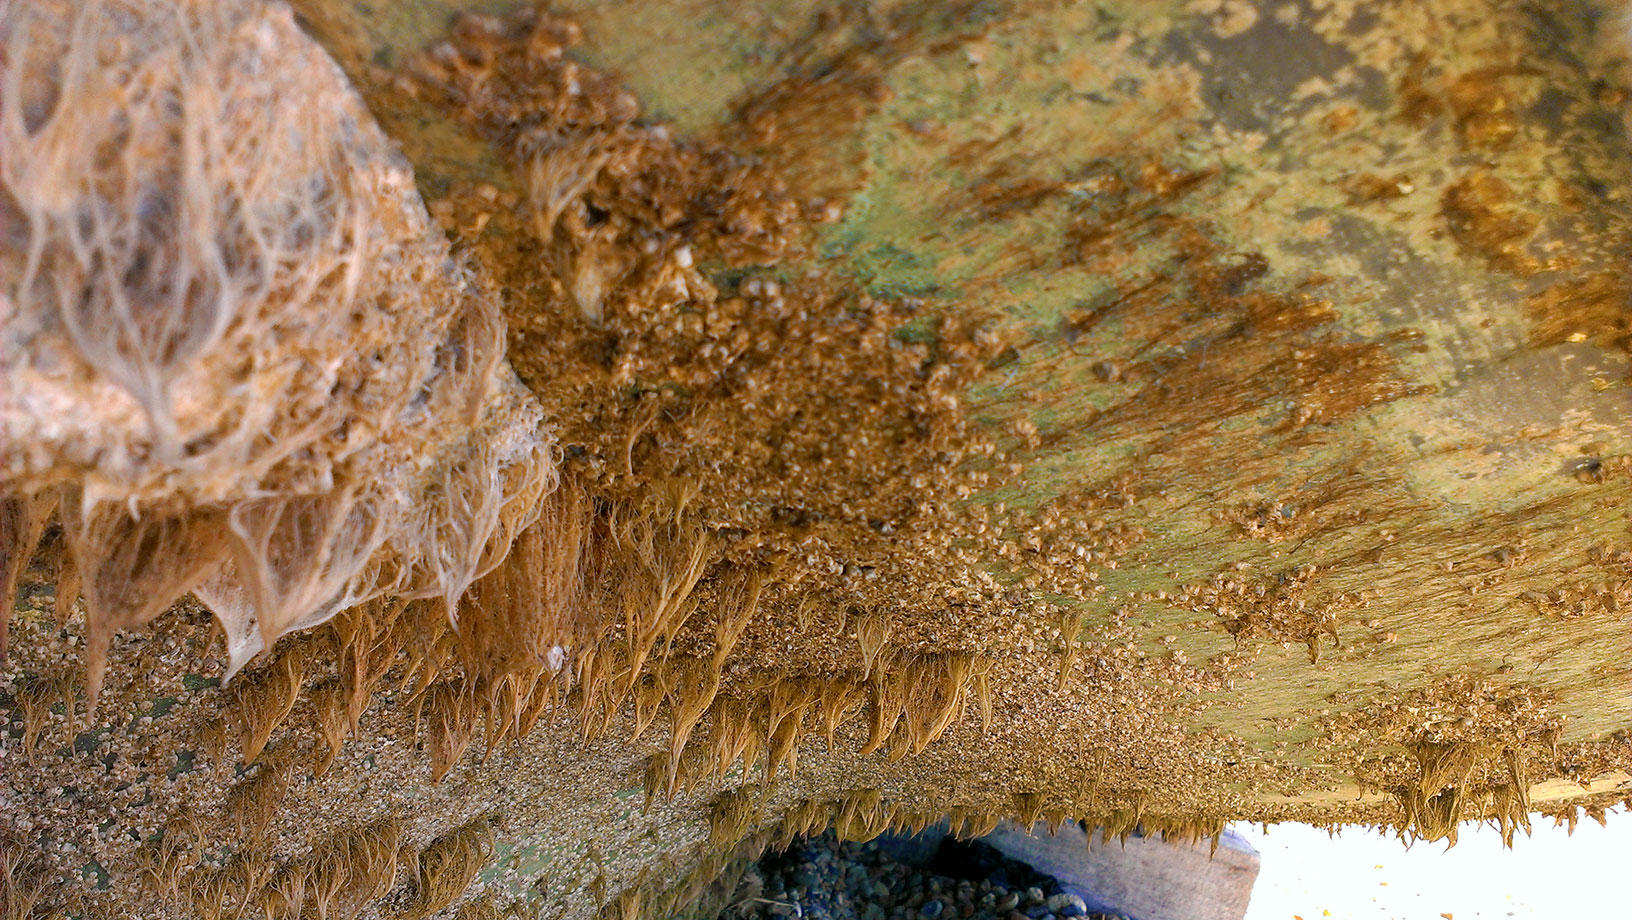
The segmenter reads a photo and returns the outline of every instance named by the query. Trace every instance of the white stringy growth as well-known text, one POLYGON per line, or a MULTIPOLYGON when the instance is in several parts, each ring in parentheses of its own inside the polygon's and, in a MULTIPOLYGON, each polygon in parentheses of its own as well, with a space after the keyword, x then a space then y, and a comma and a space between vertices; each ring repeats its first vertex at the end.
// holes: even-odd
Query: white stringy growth
POLYGON ((450 613, 473 580, 497 565, 557 482, 553 434, 503 359, 505 330, 495 294, 453 258, 415 191, 410 170, 372 121, 336 66, 298 30, 287 7, 244 0, 45 1, 0 6, 0 529, 21 535, 0 547, 0 586, 9 613, 16 577, 53 505, 83 582, 92 693, 114 631, 145 624, 190 590, 214 611, 225 631, 232 672, 287 632, 312 627, 351 605, 386 594, 442 598, 450 613))

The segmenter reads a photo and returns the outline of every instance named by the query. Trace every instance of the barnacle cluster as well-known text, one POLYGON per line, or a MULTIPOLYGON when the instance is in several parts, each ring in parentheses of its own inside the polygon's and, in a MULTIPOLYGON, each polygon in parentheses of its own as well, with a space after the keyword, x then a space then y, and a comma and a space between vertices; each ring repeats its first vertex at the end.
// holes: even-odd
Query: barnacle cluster
POLYGON ((1526 690, 1455 674, 1415 692, 1374 700, 1352 715, 1329 719, 1336 732, 1368 734, 1397 744, 1405 753, 1357 765, 1356 774, 1368 786, 1387 789, 1399 802, 1406 815, 1398 827, 1402 838, 1455 841, 1461 822, 1489 818, 1510 846, 1516 829, 1529 830, 1531 771, 1538 764, 1556 764, 1563 719, 1553 711, 1552 701, 1526 690))

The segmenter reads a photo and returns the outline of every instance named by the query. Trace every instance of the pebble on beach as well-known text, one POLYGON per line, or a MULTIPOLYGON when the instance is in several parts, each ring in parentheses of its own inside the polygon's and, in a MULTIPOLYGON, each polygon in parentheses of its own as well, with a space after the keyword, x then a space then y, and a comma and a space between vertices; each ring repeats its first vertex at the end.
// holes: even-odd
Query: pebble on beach
POLYGON ((832 833, 797 841, 785 851, 766 855, 744 875, 732 903, 726 908, 721 920, 792 917, 798 920, 1090 920, 1116 920, 1109 915, 1091 914, 1080 895, 1061 890, 1057 882, 980 844, 950 841, 922 867, 892 858, 888 845, 879 841, 858 844, 838 841, 832 833), (949 858, 947 848, 961 848, 949 858))

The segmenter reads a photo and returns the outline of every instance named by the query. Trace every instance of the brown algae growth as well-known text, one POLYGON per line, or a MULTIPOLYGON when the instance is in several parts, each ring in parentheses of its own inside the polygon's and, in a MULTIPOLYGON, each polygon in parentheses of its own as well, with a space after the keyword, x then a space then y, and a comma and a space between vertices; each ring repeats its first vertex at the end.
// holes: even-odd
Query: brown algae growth
MULTIPOLYGON (((1468 818, 1522 829, 1530 812, 1625 798, 1627 711, 1603 689, 1625 678, 1624 437, 1564 417, 1498 443, 1441 438, 1431 407, 1461 405, 1463 381, 1433 371, 1446 342, 1480 327, 1364 287, 1377 272, 1320 248, 1321 228, 1383 233, 1393 211, 1450 233, 1457 282, 1526 271, 1548 228, 1516 214, 1529 187, 1509 171, 1531 152, 1524 74, 1474 60, 1418 74, 1424 118, 1356 108, 1418 161, 1364 163, 1382 185, 1268 170, 1239 151, 1307 143, 1311 173, 1353 139, 1315 86, 1281 135, 1232 126, 1205 62, 1151 56, 1188 13, 1122 9, 1106 24, 1043 3, 949 17, 811 9, 709 21, 781 36, 775 65, 691 136, 665 125, 593 59, 598 36, 547 12, 454 18, 443 41, 360 58, 331 43, 362 99, 280 7, 135 5, 119 43, 47 5, 5 19, 8 150, 0 207, 27 235, 0 239, 17 347, 6 346, 0 584, 18 597, 0 704, 6 714, 4 892, 9 904, 168 916, 660 916, 703 898, 763 848, 830 826, 851 840, 942 820, 973 836, 1006 819, 1209 837, 1231 819, 1377 823, 1437 839, 1468 818), (1456 505, 1449 473, 1510 478, 1500 510, 1456 505), (1439 117, 1449 145, 1505 158, 1493 171, 1434 172, 1439 117), (108 94, 90 70, 50 68, 43 48, 143 76, 108 94), (404 147, 482 152, 404 162, 371 118, 412 135, 404 147), (1334 209, 1318 219, 1286 207, 1278 182, 1334 209), (1544 779, 1580 783, 1576 798, 1531 798, 1544 779), (1053 116, 1006 123, 1013 104, 1053 116)), ((1535 345, 1619 343, 1616 283, 1548 261, 1559 282, 1531 306, 1535 345)), ((1256 41, 1260 30, 1332 27, 1323 17, 1198 32, 1207 42, 1256 41)), ((1388 74, 1405 74, 1418 48, 1355 50, 1388 74)), ((353 12, 306 2, 302 21, 322 38, 353 12)))

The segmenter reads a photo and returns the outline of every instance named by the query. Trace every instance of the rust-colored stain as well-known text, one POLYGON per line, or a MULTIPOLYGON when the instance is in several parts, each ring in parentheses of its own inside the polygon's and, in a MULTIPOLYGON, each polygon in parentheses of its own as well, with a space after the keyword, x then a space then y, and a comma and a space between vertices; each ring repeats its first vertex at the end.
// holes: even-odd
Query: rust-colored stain
POLYGON ((1270 428, 1284 432, 1337 422, 1369 407, 1432 391, 1397 374, 1397 361, 1385 344, 1351 340, 1322 330, 1339 319, 1333 304, 1300 287, 1283 293, 1265 282, 1271 266, 1261 254, 1230 252, 1216 238, 1216 230, 1208 221, 1181 215, 1171 206, 1215 178, 1211 172, 1178 170, 1152 162, 1133 169, 1106 167, 1077 179, 1074 187, 1084 190, 1064 232, 1061 263, 1114 271, 1137 248, 1161 247, 1168 257, 1153 274, 1122 285, 1115 294, 1061 318, 1060 334, 1071 347, 1104 323, 1115 321, 1125 337, 1146 345, 1094 364, 1094 373, 1102 382, 1135 387, 1128 396, 1089 417, 1084 430, 1096 433, 1140 427, 1165 433, 1161 441, 1200 438, 1228 420, 1277 402, 1270 428))
POLYGON ((1396 90, 1400 117, 1411 124, 1424 126, 1444 110, 1443 102, 1436 93, 1431 92, 1427 84, 1429 64, 1432 55, 1427 51, 1420 51, 1412 59, 1398 83, 1396 90))
POLYGON ((1520 120, 1505 85, 1508 79, 1526 74, 1521 67, 1510 65, 1495 65, 1479 68, 1450 78, 1435 71, 1431 52, 1423 51, 1414 56, 1396 87, 1398 111, 1401 119, 1418 126, 1427 126, 1439 117, 1448 115, 1461 145, 1466 148, 1496 151, 1509 147, 1520 131, 1520 120))
POLYGON ((1460 141, 1468 148, 1498 150, 1508 147, 1520 131, 1520 121, 1508 96, 1503 90, 1503 79, 1518 74, 1518 68, 1497 65, 1479 69, 1463 74, 1447 83, 1444 93, 1447 105, 1454 119, 1460 141))
POLYGON ((1484 260, 1493 268, 1517 274, 1533 274, 1541 269, 1541 263, 1524 248, 1540 224, 1538 216, 1521 209, 1509 184, 1487 170, 1475 170, 1447 186, 1441 196, 1441 212, 1453 238, 1468 253, 1484 260))
POLYGON ((1556 345, 1570 342, 1589 341, 1604 347, 1632 351, 1632 292, 1623 273, 1602 271, 1579 278, 1563 279, 1532 295, 1526 300, 1525 314, 1530 323, 1529 341, 1536 346, 1556 345))
POLYGON ((983 28, 977 22, 990 20, 990 8, 978 19, 970 14, 983 4, 968 0, 926 8, 909 4, 885 12, 848 6, 817 8, 808 25, 777 55, 784 76, 733 101, 730 114, 715 134, 718 140, 738 154, 755 159, 789 186, 817 221, 836 219, 849 195, 865 185, 872 169, 858 133, 893 95, 886 79, 890 69, 913 54, 950 52, 977 38, 983 28))

